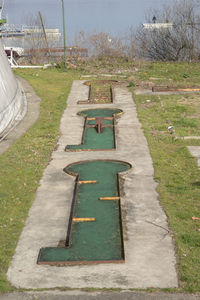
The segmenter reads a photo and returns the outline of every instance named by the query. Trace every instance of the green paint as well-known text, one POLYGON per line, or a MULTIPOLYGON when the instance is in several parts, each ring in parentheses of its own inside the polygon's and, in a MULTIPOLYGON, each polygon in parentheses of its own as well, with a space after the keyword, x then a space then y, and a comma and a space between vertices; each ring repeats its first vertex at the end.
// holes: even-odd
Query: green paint
MULTIPOLYGON (((102 134, 98 134, 96 128, 93 128, 85 126, 85 130, 83 131, 82 144, 80 145, 67 145, 65 149, 67 151, 82 150, 82 151, 86 150, 90 150, 111 149, 115 148, 115 141, 114 126, 112 127, 107 127, 103 128, 102 134)), ((85 125, 93 125, 95 124, 95 120, 87 120, 87 118, 100 117, 117 117, 118 113, 119 114, 123 112, 119 109, 92 109, 88 110, 80 111, 79 115, 84 117, 86 118, 85 125)), ((106 125, 114 125, 114 119, 112 120, 105 120, 104 123, 106 125)))
POLYGON ((121 216, 120 201, 118 200, 100 200, 99 197, 115 197, 119 196, 118 181, 118 173, 126 171, 132 167, 128 163, 117 161, 107 161, 95 160, 97 161, 81 162, 72 164, 65 168, 64 171, 77 177, 76 178, 75 188, 76 188, 73 217, 80 218, 84 218, 91 217, 95 218, 95 222, 72 223, 72 226, 70 236, 70 247, 60 248, 56 248, 50 247, 41 249, 38 259, 38 263, 63 262, 75 262, 80 263, 86 261, 101 261, 124 260, 124 255, 121 216), (77 180, 96 180, 97 184, 77 184, 77 180))

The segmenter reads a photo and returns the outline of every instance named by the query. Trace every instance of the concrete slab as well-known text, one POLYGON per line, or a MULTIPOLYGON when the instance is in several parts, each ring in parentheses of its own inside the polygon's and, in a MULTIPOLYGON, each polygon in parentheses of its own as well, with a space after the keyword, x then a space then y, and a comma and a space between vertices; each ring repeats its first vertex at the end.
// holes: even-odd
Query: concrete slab
POLYGON ((188 146, 188 150, 190 151, 191 155, 192 155, 196 158, 198 166, 200 167, 200 146, 188 146))
POLYGON ((135 94, 138 95, 174 95, 172 94, 177 95, 188 94, 192 94, 196 93, 194 94, 200 93, 199 91, 173 91, 157 92, 152 92, 152 90, 150 89, 135 89, 135 94))
POLYGON ((68 104, 61 120, 61 137, 58 142, 58 148, 52 154, 52 159, 45 170, 25 227, 22 233, 11 265, 7 275, 11 284, 19 288, 52 288, 59 287, 82 288, 139 288, 156 287, 161 288, 178 287, 178 281, 176 271, 176 260, 172 238, 169 230, 166 216, 160 204, 156 190, 156 184, 153 179, 154 171, 146 140, 141 129, 141 126, 137 118, 136 108, 131 95, 127 88, 114 87, 114 102, 110 104, 102 104, 101 108, 109 107, 122 109, 125 113, 117 120, 116 131, 116 137, 117 149, 113 151, 69 152, 64 152, 65 145, 73 143, 79 145, 82 135, 82 127, 83 121, 81 117, 76 115, 78 111, 90 108, 98 108, 99 105, 77 105, 77 100, 87 99, 89 88, 83 85, 83 81, 74 81, 68 100, 68 104), (114 159, 127 162, 133 165, 132 170, 121 175, 123 182, 122 205, 125 252, 125 264, 105 264, 61 267, 36 265, 36 263, 40 247, 57 246, 60 240, 66 239, 67 224, 72 198, 75 178, 63 172, 63 168, 73 162, 101 159, 114 159))
POLYGON ((197 140, 199 140, 200 138, 200 136, 186 136, 184 137, 183 138, 183 139, 188 140, 192 139, 197 140))

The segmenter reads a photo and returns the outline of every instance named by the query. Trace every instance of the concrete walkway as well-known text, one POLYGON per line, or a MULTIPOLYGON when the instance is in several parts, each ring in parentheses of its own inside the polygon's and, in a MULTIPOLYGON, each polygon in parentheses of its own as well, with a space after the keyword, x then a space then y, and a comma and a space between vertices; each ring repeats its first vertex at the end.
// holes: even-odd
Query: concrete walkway
POLYGON ((196 295, 186 294, 180 294, 158 293, 150 293, 131 291, 127 291, 115 292, 117 291, 102 292, 98 291, 94 292, 86 292, 78 290, 69 291, 65 292, 54 290, 56 291, 37 292, 11 293, 0 296, 0 300, 114 300, 112 299, 119 300, 199 300, 200 296, 196 295))
POLYGON ((153 92, 152 89, 142 89, 137 88, 136 90, 135 88, 135 94, 138 95, 153 95, 151 96, 156 95, 154 96, 159 95, 178 95, 191 94, 195 94, 200 93, 199 91, 173 91, 153 92))
MULTIPOLYGON (((61 136, 58 142, 58 148, 52 154, 52 159, 44 173, 25 227, 22 233, 11 265, 8 271, 8 279, 15 287, 28 289, 65 287, 76 288, 120 288, 124 289, 135 288, 145 288, 152 287, 163 288, 178 287, 178 281, 176 271, 176 261, 173 243, 168 227, 166 215, 160 205, 156 189, 156 184, 153 179, 154 171, 146 140, 141 129, 141 125, 137 119, 136 108, 131 95, 127 88, 115 87, 114 92, 114 103, 101 105, 77 105, 77 101, 87 99, 88 95, 88 87, 84 85, 82 81, 74 81, 68 100, 68 104, 61 121, 61 136), (40 266, 36 264, 38 254, 41 247, 56 247, 60 241, 66 238, 67 226, 74 186, 74 178, 64 173, 63 168, 72 162, 101 159, 112 159, 121 160, 132 164, 133 170, 123 175, 124 180, 122 201, 125 253, 125 264, 106 264, 62 267, 40 266), (85 109, 104 108, 120 108, 125 112, 118 120, 116 126, 116 137, 117 147, 116 151, 64 152, 66 144, 80 144, 82 136, 84 119, 76 115, 78 111, 85 109)), ((135 299, 128 293, 126 299, 135 299)))

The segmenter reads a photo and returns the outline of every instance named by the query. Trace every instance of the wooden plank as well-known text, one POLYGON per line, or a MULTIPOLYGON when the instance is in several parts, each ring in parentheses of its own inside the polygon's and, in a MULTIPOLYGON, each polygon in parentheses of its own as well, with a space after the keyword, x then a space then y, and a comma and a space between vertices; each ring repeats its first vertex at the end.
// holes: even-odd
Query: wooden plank
POLYGON ((95 180, 89 180, 87 181, 78 181, 78 184, 94 184, 98 182, 95 180))
POLYGON ((100 200, 120 200, 120 197, 100 197, 100 200))
MULTIPOLYGON (((111 117, 101 117, 105 120, 112 120, 115 118, 111 117)), ((96 120, 97 117, 87 117, 87 120, 96 120)))
POLYGON ((73 218, 73 222, 94 222, 95 220, 95 218, 73 218))
POLYGON ((177 91, 190 92, 194 91, 195 92, 200 91, 200 88, 178 88, 177 91))

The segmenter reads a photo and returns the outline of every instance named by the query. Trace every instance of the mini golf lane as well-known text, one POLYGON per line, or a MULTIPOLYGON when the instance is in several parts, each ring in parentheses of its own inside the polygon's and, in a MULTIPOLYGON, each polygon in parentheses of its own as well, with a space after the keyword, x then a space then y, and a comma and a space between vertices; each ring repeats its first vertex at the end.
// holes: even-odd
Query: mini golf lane
POLYGON ((113 85, 119 82, 115 80, 96 80, 92 81, 87 81, 83 84, 89 87, 89 89, 88 100, 84 100, 78 101, 78 104, 99 104, 112 103, 113 101, 113 85))
POLYGON ((38 264, 51 264, 56 265, 94 263, 124 262, 124 253, 121 214, 120 201, 120 195, 118 178, 118 174, 131 168, 130 164, 119 161, 106 161, 96 160, 76 163, 67 166, 64 170, 65 172, 76 177, 74 192, 74 197, 72 201, 71 212, 69 220, 66 242, 64 248, 56 248, 50 247, 41 249, 38 258, 38 264))
MULTIPOLYGON (((106 105, 105 109, 121 109, 123 115, 118 119, 115 133, 116 141, 116 149, 112 151, 96 151, 68 152, 62 151, 67 145, 79 144, 82 136, 83 118, 77 116, 78 112, 87 109, 100 109, 89 104, 80 108, 76 101, 88 98, 88 87, 84 85, 82 81, 74 81, 68 100, 66 109, 61 120, 61 136, 58 142, 58 146, 53 153, 48 165, 44 172, 25 226, 19 240, 13 259, 8 271, 7 276, 12 286, 25 289, 36 289, 66 287, 75 288, 119 288, 123 289, 140 288, 167 288, 178 287, 176 268, 176 258, 172 238, 168 231, 168 225, 166 216, 159 202, 158 195, 156 191, 157 185, 154 180, 154 171, 146 140, 137 117, 136 108, 131 94, 126 87, 116 86, 113 90, 114 102, 106 105), (121 191, 121 196, 119 200, 100 200, 100 197, 119 197, 121 191), (122 233, 120 204, 123 210, 123 238, 122 233), (107 167, 109 162, 115 165, 111 174, 107 167), (80 222, 80 218, 89 218, 87 222, 80 222), (129 163, 134 167, 134 171, 130 170, 130 166, 122 161, 129 163), (118 187, 118 177, 117 172, 120 176, 120 191, 118 187), (71 228, 67 223, 71 216, 71 228), (86 168, 86 174, 79 171, 86 168), (92 265, 88 262, 101 262, 92 265), (119 173, 129 169, 127 173, 119 173), (62 257, 58 257, 58 253, 62 253, 62 257), (68 174, 62 171, 65 165, 65 170, 68 174), (90 198, 90 192, 95 196, 90 198), (82 247, 84 253, 79 252, 82 247), (63 264, 68 267, 59 267, 63 264), (115 262, 107 264, 103 262, 111 262, 115 262), (123 164, 118 166, 117 162, 123 164), (100 254, 104 255, 99 258, 100 254)), ((98 135, 102 137, 105 127, 98 135)), ((94 119, 88 125, 95 124, 94 119)))
POLYGON ((115 131, 114 127, 115 123, 115 118, 122 114, 122 110, 118 109, 92 109, 88 110, 85 110, 78 113, 78 115, 85 117, 85 122, 83 132, 82 140, 82 144, 78 145, 67 145, 64 151, 74 151, 107 150, 113 150, 116 148, 115 139, 115 131), (101 117, 103 119, 103 123, 101 133, 98 132, 98 124, 97 120, 101 117))

